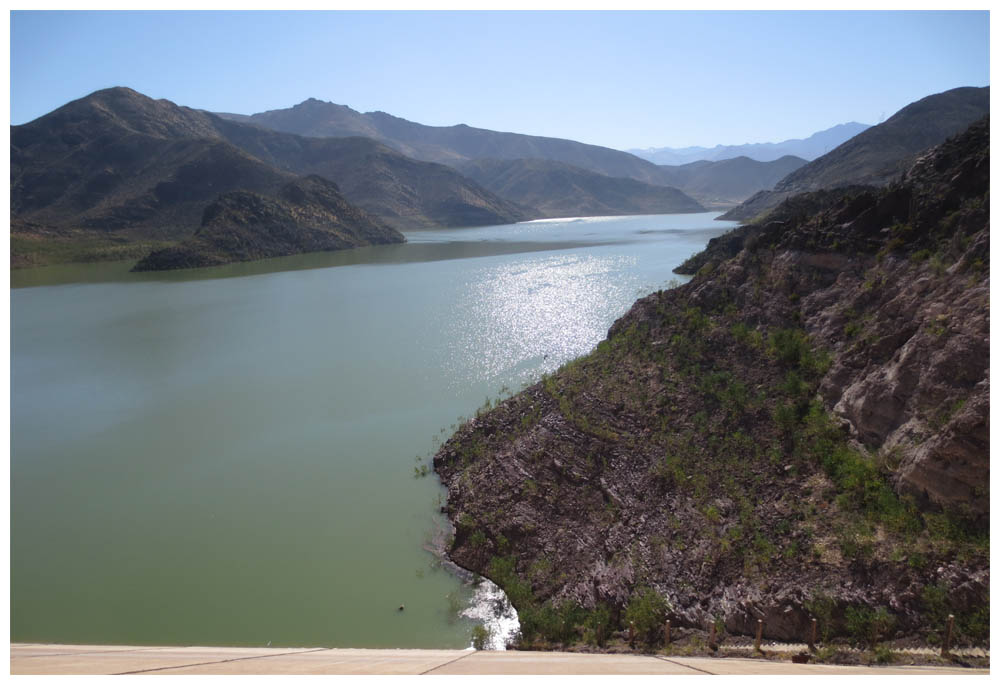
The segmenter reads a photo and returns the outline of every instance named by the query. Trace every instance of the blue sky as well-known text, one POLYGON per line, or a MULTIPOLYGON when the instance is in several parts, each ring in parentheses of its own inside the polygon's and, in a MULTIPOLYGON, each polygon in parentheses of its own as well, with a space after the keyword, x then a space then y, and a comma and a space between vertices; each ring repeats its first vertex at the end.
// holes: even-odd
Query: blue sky
POLYGON ((802 136, 850 120, 873 124, 918 98, 955 87, 989 85, 989 12, 132 12, 12 12, 11 17, 11 124, 25 123, 71 100, 108 86, 124 85, 154 97, 201 109, 246 113, 289 107, 311 96, 364 111, 381 110, 428 125, 466 124, 486 128, 560 137, 619 148, 767 142, 802 136))

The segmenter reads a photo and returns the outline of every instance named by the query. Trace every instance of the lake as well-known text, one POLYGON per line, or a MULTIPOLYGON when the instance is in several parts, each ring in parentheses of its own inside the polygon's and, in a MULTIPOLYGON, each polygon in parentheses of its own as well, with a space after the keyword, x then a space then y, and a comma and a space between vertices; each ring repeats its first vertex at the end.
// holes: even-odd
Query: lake
POLYGON ((459 421, 506 388, 515 390, 593 348, 634 300, 674 281, 671 269, 735 223, 712 221, 717 213, 537 221, 512 225, 408 233, 408 243, 183 272, 130 274, 128 263, 39 268, 11 273, 11 640, 21 642, 459 648, 468 646, 473 620, 458 615, 473 602, 473 592, 425 549, 444 524, 437 512, 445 494, 434 476, 414 476, 459 421))

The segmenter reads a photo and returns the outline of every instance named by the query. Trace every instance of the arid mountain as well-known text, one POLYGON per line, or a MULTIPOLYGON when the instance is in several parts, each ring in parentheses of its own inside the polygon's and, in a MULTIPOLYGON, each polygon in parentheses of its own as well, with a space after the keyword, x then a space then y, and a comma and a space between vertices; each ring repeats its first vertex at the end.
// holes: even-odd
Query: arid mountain
POLYGON ((977 88, 963 87, 932 95, 906 106, 883 123, 868 129, 828 153, 793 172, 776 184, 772 191, 762 191, 720 218, 735 220, 749 220, 762 214, 793 194, 850 185, 868 185, 883 186, 899 176, 913 161, 918 154, 954 135, 989 113, 989 87, 977 88))
POLYGON ((462 173, 496 194, 511 201, 537 208, 545 217, 698 212, 706 210, 699 203, 676 188, 651 185, 633 179, 609 177, 563 163, 537 159, 497 160, 481 159, 464 163, 458 168, 462 173))
POLYGON ((729 207, 748 198, 759 191, 772 189, 775 183, 806 163, 804 159, 788 156, 769 162, 761 162, 743 156, 735 158, 718 161, 700 161, 678 166, 660 166, 662 180, 682 190, 706 205, 729 207))
POLYGON ((709 161, 719 161, 744 156, 757 161, 774 161, 786 156, 793 156, 808 160, 812 160, 830 151, 871 126, 850 121, 816 133, 804 139, 790 139, 775 143, 751 143, 740 145, 717 145, 711 148, 698 146, 679 148, 664 147, 660 148, 630 149, 628 152, 659 165, 682 165, 702 160, 709 161))
POLYGON ((205 209, 200 228, 189 238, 174 246, 155 251, 140 261, 133 270, 146 271, 202 267, 310 252, 337 250, 369 245, 405 242, 402 234, 346 201, 333 183, 319 176, 310 176, 287 183, 272 197, 246 191, 235 191, 223 194, 205 209))
POLYGON ((765 637, 802 640, 815 617, 827 639, 841 635, 866 646, 898 636, 940 641, 948 614, 955 615, 956 644, 989 644, 989 123, 985 119, 919 158, 897 184, 814 200, 815 213, 787 212, 781 220, 743 230, 735 256, 707 259, 692 282, 639 300, 595 350, 507 400, 485 407, 441 447, 433 462, 448 491, 447 512, 455 527, 450 559, 499 583, 518 609, 524 646, 587 641, 598 645, 633 621, 651 626, 641 637, 650 644, 662 639, 662 619, 691 630, 714 623, 730 633, 752 635, 762 618, 765 637))
POLYGON ((494 131, 470 127, 464 124, 444 127, 427 126, 381 112, 360 113, 348 107, 314 99, 309 99, 293 107, 245 116, 221 113, 221 116, 275 130, 315 137, 365 136, 377 140, 410 157, 455 166, 465 161, 479 159, 545 159, 557 161, 608 176, 630 178, 648 183, 659 184, 657 166, 625 152, 569 140, 494 131))
POLYGON ((269 195, 296 176, 317 173, 337 183, 348 200, 398 227, 468 225, 513 222, 527 217, 523 209, 504 201, 445 166, 412 160, 369 139, 315 139, 274 132, 221 119, 208 113, 149 98, 128 88, 113 88, 91 94, 27 124, 11 127, 11 214, 13 237, 12 264, 50 260, 55 245, 72 259, 81 259, 80 245, 95 245, 94 258, 106 258, 117 245, 126 251, 137 243, 157 244, 187 238, 199 226, 204 207, 221 193, 242 190, 269 195))

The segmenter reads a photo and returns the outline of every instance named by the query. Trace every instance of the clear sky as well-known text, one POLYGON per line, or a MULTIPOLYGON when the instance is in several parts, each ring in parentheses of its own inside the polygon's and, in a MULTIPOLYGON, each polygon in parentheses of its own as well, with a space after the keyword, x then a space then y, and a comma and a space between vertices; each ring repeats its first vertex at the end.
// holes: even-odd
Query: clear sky
POLYGON ((913 100, 954 87, 989 85, 989 13, 982 12, 138 12, 16 12, 11 13, 11 124, 24 123, 94 90, 119 85, 195 108, 246 114, 291 106, 311 96, 364 111, 380 110, 428 125, 466 124, 491 129, 567 138, 617 148, 729 144, 797 138, 848 120, 876 124, 913 100))

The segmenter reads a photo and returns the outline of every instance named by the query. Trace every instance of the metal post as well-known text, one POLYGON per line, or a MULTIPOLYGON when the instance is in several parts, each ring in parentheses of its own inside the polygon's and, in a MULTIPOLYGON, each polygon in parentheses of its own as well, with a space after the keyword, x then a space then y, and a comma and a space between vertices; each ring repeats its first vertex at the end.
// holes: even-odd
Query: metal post
POLYGON ((954 621, 954 615, 949 614, 947 618, 947 624, 945 637, 941 651, 941 656, 944 657, 948 656, 950 649, 953 631, 954 621))
POLYGON ((756 636, 754 646, 754 652, 761 652, 761 645, 763 625, 763 620, 758 618, 756 636))

